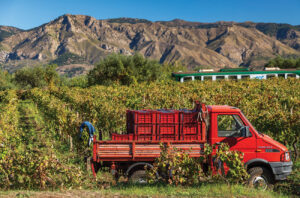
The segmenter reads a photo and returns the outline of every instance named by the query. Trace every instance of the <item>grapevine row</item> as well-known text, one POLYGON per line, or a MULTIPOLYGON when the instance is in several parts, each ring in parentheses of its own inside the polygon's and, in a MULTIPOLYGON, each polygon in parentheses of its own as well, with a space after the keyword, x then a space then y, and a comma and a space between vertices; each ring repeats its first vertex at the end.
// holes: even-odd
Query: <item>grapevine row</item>
POLYGON ((279 141, 291 144, 295 136, 299 135, 300 121, 300 82, 296 79, 283 80, 279 79, 271 79, 264 81, 249 81, 229 82, 225 81, 217 82, 197 82, 183 83, 171 82, 161 83, 141 84, 129 87, 125 86, 112 86, 108 87, 102 86, 97 86, 85 89, 81 88, 63 88, 52 90, 50 94, 69 104, 71 108, 77 111, 85 120, 89 120, 106 134, 124 131, 126 109, 146 109, 169 108, 179 109, 180 108, 191 108, 194 100, 199 100, 208 104, 226 104, 240 108, 252 123, 258 130, 271 135, 279 141))
POLYGON ((12 137, 16 134, 18 130, 19 114, 17 110, 17 106, 19 102, 17 95, 15 90, 11 90, 7 91, 4 91, 0 92, 0 143, 4 144, 8 142, 10 137, 12 137))

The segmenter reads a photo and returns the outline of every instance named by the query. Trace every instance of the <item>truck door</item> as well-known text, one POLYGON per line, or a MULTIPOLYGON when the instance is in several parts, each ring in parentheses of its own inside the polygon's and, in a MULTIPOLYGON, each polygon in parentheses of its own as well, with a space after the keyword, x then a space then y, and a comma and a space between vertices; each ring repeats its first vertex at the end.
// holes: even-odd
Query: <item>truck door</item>
POLYGON ((212 130, 213 130, 212 139, 212 144, 228 143, 231 149, 232 150, 236 150, 240 151, 244 153, 244 162, 246 162, 251 159, 256 158, 256 138, 250 128, 250 136, 248 137, 243 137, 242 131, 244 131, 242 129, 246 127, 246 122, 241 118, 240 114, 236 113, 236 114, 215 113, 214 116, 214 120, 218 122, 212 126, 214 126, 212 130))

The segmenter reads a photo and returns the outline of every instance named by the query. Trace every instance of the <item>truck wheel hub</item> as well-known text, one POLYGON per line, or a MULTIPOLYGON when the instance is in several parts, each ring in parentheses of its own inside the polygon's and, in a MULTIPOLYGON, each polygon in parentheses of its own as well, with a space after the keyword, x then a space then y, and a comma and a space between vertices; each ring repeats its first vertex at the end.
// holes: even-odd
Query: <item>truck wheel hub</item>
POLYGON ((136 183, 141 184, 146 184, 147 182, 148 181, 144 178, 138 178, 136 181, 136 183))
POLYGON ((259 176, 258 176, 256 177, 255 177, 252 183, 255 188, 257 188, 261 189, 266 190, 268 186, 266 181, 263 177, 259 176))

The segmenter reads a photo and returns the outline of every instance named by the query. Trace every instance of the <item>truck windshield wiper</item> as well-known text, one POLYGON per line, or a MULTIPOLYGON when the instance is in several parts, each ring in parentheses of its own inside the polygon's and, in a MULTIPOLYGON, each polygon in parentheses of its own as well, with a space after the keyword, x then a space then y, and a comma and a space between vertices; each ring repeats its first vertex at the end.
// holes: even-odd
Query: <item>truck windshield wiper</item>
POLYGON ((258 133, 264 137, 264 134, 263 133, 258 131, 258 133))

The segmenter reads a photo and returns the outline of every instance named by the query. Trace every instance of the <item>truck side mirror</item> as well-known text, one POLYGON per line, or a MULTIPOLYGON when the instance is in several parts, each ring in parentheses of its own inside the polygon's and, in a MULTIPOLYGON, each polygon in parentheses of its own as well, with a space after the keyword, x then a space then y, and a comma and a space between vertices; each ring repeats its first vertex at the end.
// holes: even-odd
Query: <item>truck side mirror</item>
POLYGON ((250 133, 249 126, 245 126, 244 128, 243 126, 241 133, 242 137, 249 137, 252 135, 250 133))

